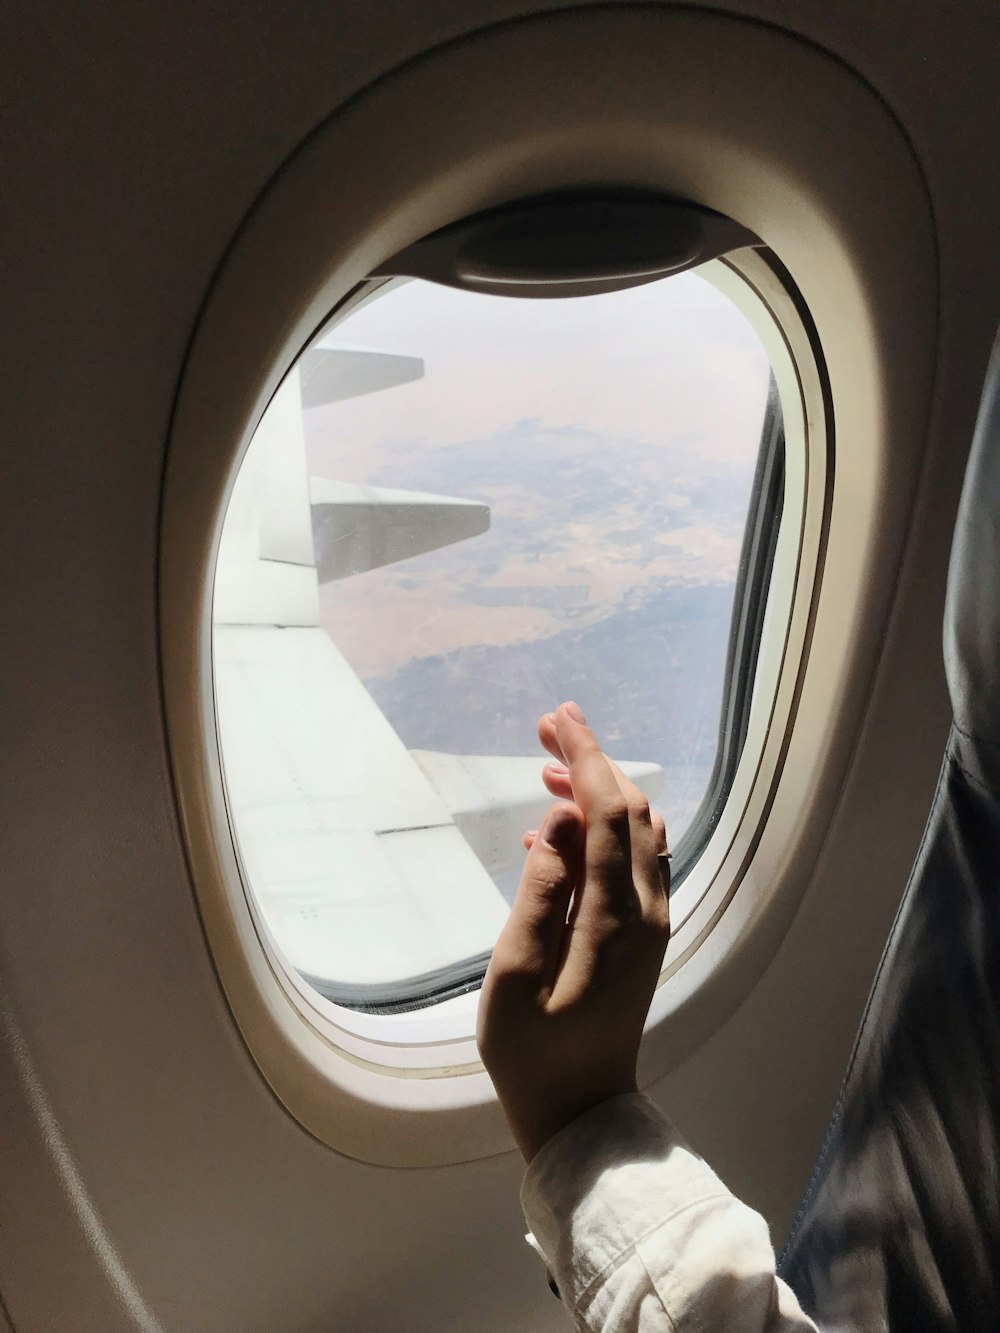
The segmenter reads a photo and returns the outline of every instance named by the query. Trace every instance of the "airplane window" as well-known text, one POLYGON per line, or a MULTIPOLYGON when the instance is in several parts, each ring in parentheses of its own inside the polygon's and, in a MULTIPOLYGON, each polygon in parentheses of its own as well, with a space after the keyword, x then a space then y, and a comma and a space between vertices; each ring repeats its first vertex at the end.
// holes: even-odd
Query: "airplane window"
POLYGON ((264 928, 303 977, 334 1002, 377 1012, 422 1005, 476 985, 517 885, 524 829, 537 827, 550 800, 541 782, 535 720, 563 699, 576 699, 609 749, 665 814, 679 872, 696 855, 721 807, 742 739, 781 492, 781 418, 766 353, 751 324, 731 301, 695 271, 613 293, 547 301, 483 295, 416 280, 389 283, 321 333, 285 379, 260 423, 235 483, 221 541, 215 593, 213 647, 219 734, 229 807, 245 877, 264 928))

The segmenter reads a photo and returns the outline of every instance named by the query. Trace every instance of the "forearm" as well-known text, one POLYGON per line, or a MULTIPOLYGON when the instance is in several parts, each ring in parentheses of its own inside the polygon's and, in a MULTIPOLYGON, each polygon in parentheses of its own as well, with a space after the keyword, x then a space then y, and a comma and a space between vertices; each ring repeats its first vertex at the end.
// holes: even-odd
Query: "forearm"
POLYGON ((606 1102, 569 1125, 536 1155, 525 1177, 521 1196, 527 1222, 578 1328, 593 1333, 699 1333, 725 1329, 729 1333, 803 1333, 816 1327, 801 1311, 793 1294, 775 1275, 773 1252, 764 1219, 733 1196, 702 1159, 692 1152, 653 1104, 639 1094, 606 1102))

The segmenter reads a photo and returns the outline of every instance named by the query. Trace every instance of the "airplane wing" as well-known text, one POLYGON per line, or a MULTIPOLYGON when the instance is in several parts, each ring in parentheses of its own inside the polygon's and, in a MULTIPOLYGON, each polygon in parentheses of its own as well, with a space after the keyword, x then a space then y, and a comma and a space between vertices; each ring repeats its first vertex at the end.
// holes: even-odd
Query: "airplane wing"
MULTIPOLYGON (((267 928, 290 965, 328 990, 361 995, 489 953, 509 907, 495 879, 522 859, 521 831, 537 825, 551 800, 541 782, 539 757, 469 756, 408 750, 319 622, 318 585, 459 541, 489 528, 489 507, 470 501, 308 477, 302 415, 304 406, 384 389, 422 375, 420 360, 320 345, 289 373, 264 416, 236 481, 221 540, 214 603, 213 647, 219 735, 231 815, 245 874, 267 928)), ((663 776, 657 764, 625 766, 653 797, 663 776)))
POLYGON ((454 498, 340 482, 312 477, 310 483, 314 556, 319 583, 326 583, 421 554, 476 535, 489 529, 490 513, 487 505, 454 498))
POLYGON ((506 904, 444 803, 321 627, 270 629, 253 626, 223 626, 216 633, 216 677, 226 782, 247 876, 279 946, 299 972, 351 985, 393 983, 489 950, 506 915, 506 904))

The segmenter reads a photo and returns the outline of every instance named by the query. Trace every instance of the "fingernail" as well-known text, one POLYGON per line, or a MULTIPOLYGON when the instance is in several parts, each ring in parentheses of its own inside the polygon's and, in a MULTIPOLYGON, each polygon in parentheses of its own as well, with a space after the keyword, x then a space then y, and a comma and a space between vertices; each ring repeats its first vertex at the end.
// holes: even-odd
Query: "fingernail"
POLYGON ((565 707, 568 715, 580 724, 586 725, 586 719, 583 713, 579 707, 575 702, 570 701, 566 703, 565 707))
POLYGON ((554 712, 550 712, 545 715, 545 719, 553 725, 554 728, 556 722, 556 715, 554 712))
POLYGON ((547 768, 557 775, 562 776, 569 776, 569 770, 567 766, 560 762, 555 761, 551 761, 546 764, 547 768))
POLYGON ((562 852, 572 845, 576 835, 578 821, 562 806, 555 806, 548 814, 541 828, 541 840, 553 851, 562 852))

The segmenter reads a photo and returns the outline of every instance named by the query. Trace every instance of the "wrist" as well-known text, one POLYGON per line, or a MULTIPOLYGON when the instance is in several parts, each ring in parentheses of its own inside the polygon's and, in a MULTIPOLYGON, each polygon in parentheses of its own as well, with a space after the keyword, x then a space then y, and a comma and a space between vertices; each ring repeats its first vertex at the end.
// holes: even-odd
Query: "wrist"
POLYGON ((516 1143, 526 1163, 530 1164, 541 1149, 564 1129, 596 1107, 619 1096, 638 1092, 636 1081, 632 1078, 590 1089, 543 1108, 533 1107, 513 1112, 505 1106, 508 1121, 516 1143))

